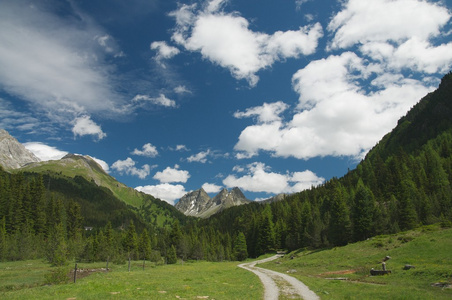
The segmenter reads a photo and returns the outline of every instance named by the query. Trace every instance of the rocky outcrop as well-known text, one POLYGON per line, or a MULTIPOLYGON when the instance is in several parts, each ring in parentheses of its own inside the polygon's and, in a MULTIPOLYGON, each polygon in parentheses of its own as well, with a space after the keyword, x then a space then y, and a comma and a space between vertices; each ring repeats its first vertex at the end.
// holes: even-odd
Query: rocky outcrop
POLYGON ((181 198, 175 205, 175 208, 182 212, 186 215, 191 216, 197 216, 201 214, 211 199, 207 193, 201 187, 201 189, 188 193, 181 198))
POLYGON ((247 199, 239 188, 234 188, 230 191, 224 189, 214 197, 210 198, 206 192, 201 187, 201 189, 191 192, 182 197, 175 206, 180 211, 186 215, 191 216, 206 218, 227 208, 249 203, 252 201, 247 199))
POLYGON ((20 143, 5 130, 0 129, 0 164, 6 169, 17 169, 22 167, 30 163, 38 162, 41 160, 35 156, 32 152, 28 150, 20 143))

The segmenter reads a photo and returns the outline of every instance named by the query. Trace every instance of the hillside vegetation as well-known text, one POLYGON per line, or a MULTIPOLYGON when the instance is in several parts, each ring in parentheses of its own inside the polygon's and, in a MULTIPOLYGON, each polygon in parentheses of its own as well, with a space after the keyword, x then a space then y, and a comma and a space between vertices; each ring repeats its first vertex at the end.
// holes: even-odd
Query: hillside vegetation
POLYGON ((265 264, 261 266, 292 275, 306 284, 323 299, 450 299, 452 295, 452 229, 443 229, 438 226, 423 226, 415 230, 389 235, 383 235, 345 246, 318 251, 306 250, 299 250, 288 254, 278 261, 265 264), (386 268, 392 272, 390 275, 378 276, 370 276, 370 269, 382 270, 381 262, 386 255, 391 257, 386 263, 386 268), (405 270, 406 264, 415 267, 405 270))
POLYGON ((439 89, 423 98, 407 115, 400 120, 396 128, 379 143, 356 168, 340 179, 334 178, 318 187, 288 196, 284 200, 266 205, 255 203, 226 210, 202 222, 203 225, 224 230, 232 235, 236 232, 245 233, 249 256, 254 257, 274 249, 321 248, 346 245, 350 242, 361 241, 376 235, 391 234, 411 229, 421 224, 425 225, 439 222, 450 223, 452 219, 452 123, 449 112, 452 111, 452 72, 442 79, 439 89))

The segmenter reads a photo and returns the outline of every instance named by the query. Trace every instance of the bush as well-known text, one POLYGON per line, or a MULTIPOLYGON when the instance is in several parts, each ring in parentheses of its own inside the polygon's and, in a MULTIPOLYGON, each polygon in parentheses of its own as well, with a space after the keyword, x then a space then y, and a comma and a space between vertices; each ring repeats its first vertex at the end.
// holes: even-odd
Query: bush
POLYGON ((56 284, 60 284, 67 283, 69 280, 68 273, 69 273, 67 268, 61 267, 60 267, 52 269, 49 273, 45 275, 45 284, 52 284, 50 285, 56 284))

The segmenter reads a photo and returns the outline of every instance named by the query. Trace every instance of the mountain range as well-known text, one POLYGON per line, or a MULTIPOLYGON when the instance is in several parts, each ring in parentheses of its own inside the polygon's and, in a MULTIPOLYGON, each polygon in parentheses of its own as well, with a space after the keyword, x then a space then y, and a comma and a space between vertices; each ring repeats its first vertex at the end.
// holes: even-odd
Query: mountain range
MULTIPOLYGON (((52 172, 72 178, 79 176, 83 177, 93 182, 98 186, 107 188, 119 199, 132 206, 139 208, 142 204, 146 195, 121 183, 104 171, 100 165, 89 156, 85 156, 73 154, 69 154, 58 160, 46 161, 42 161, 26 148, 6 131, 2 129, 0 132, 0 164, 7 170, 17 170, 42 173, 52 172)), ((245 197, 242 191, 237 187, 229 191, 225 189, 212 198, 202 189, 190 192, 185 195, 176 203, 175 208, 184 214, 188 216, 207 218, 216 213, 233 206, 237 206, 250 203, 252 201, 245 197)), ((265 203, 282 199, 281 194, 265 201, 265 203)))
POLYGON ((240 189, 236 187, 229 191, 226 189, 222 189, 219 194, 212 198, 205 192, 203 188, 186 194, 175 204, 175 208, 182 212, 188 216, 194 216, 204 218, 210 217, 212 215, 230 207, 251 203, 252 201, 246 198, 240 189))

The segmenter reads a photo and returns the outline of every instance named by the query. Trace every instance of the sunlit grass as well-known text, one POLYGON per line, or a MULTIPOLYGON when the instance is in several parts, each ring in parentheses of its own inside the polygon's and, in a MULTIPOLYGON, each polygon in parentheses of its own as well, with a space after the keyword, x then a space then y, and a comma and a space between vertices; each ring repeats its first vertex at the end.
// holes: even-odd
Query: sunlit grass
POLYGON ((429 226, 415 231, 376 237, 369 240, 341 247, 320 251, 308 251, 291 253, 279 261, 268 263, 262 266, 282 272, 288 272, 306 284, 323 299, 452 299, 452 289, 431 286, 435 283, 447 283, 452 284, 452 229, 443 230, 436 226, 429 226), (392 271, 392 275, 380 276, 370 276, 370 268, 381 269, 381 261, 386 256, 391 256, 390 260, 386 262, 387 269, 392 271), (406 264, 414 265, 416 269, 402 270, 406 264))
MULTIPOLYGON (((66 299, 70 298, 85 299, 100 299, 114 297, 121 299, 195 299, 208 296, 208 299, 261 299, 263 294, 263 288, 258 278, 253 274, 237 267, 237 262, 224 262, 220 263, 204 262, 191 262, 183 264, 155 266, 148 262, 144 271, 142 267, 142 262, 133 262, 130 273, 127 265, 113 265, 110 272, 99 272, 78 280, 75 284, 70 280, 68 284, 43 286, 45 274, 52 268, 40 261, 28 261, 26 262, 0 263, 0 279, 8 278, 9 282, 1 281, 0 286, 0 299, 66 299), (29 276, 30 269, 37 274, 29 276), (23 279, 19 279, 21 273, 23 279)), ((98 268, 105 267, 105 264, 78 264, 78 268, 98 268)))

